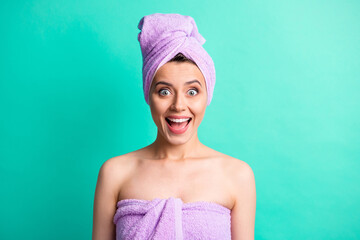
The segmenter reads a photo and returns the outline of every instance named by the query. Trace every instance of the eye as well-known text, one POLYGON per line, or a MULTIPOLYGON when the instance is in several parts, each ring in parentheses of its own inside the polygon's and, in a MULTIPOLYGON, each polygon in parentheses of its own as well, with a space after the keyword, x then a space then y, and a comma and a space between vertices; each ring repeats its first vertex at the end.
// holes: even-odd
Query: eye
POLYGON ((160 89, 159 92, 160 95, 165 96, 170 94, 170 92, 168 89, 160 89), (161 93, 166 93, 167 91, 169 94, 163 94, 161 93))
POLYGON ((197 95, 198 91, 195 87, 194 89, 191 89, 187 92, 189 92, 191 96, 193 96, 197 95))

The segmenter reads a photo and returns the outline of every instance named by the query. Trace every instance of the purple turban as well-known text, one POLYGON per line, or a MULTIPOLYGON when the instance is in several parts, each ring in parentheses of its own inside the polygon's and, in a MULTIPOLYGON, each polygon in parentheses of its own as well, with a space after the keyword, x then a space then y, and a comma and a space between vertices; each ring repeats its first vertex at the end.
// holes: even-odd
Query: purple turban
POLYGON ((156 72, 159 68, 170 60, 180 52, 185 56, 196 63, 203 75, 206 83, 207 93, 207 105, 209 105, 211 101, 215 84, 215 68, 211 57, 202 46, 206 41, 199 33, 195 22, 192 17, 178 14, 168 14, 157 13, 145 16, 139 22, 138 27, 141 31, 138 35, 138 39, 142 51, 143 63, 142 71, 143 75, 143 89, 146 102, 149 104, 149 94, 151 83, 156 72))

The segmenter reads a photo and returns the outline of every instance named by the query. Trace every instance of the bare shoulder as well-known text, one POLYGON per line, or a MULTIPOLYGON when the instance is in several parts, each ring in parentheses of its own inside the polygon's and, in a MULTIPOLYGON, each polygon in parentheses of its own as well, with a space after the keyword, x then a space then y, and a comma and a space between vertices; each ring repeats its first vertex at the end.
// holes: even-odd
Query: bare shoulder
POLYGON ((234 203, 240 194, 241 195, 243 189, 247 189, 250 186, 255 187, 255 178, 254 173, 252 169, 248 163, 244 161, 225 154, 221 154, 221 158, 223 165, 224 173, 229 183, 234 203))
POLYGON ((239 180, 253 177, 254 176, 253 171, 249 164, 244 161, 225 154, 217 151, 213 149, 209 150, 214 152, 213 153, 213 157, 214 156, 220 160, 223 165, 223 168, 225 172, 225 174, 234 180, 236 178, 239 180))
POLYGON ((227 161, 229 165, 228 171, 230 177, 231 176, 234 180, 238 180, 234 182, 236 182, 247 181, 255 177, 252 169, 249 164, 242 160, 229 156, 227 156, 227 161))
POLYGON ((100 169, 99 174, 102 174, 107 175, 108 178, 114 183, 120 184, 127 176, 131 171, 136 164, 136 151, 132 152, 130 152, 125 154, 113 157, 105 161, 102 165, 100 169))
POLYGON ((228 156, 227 157, 227 171, 231 184, 231 193, 234 203, 231 213, 231 234, 234 239, 254 239, 255 211, 256 213, 256 196, 255 177, 252 169, 249 164, 244 161, 228 156))
POLYGON ((234 179, 237 184, 239 181, 248 179, 254 177, 253 171, 249 164, 244 161, 225 154, 208 147, 207 146, 206 152, 211 154, 211 156, 220 161, 216 161, 221 164, 221 169, 223 169, 225 175, 231 179, 232 183, 234 179))
POLYGON ((128 175, 131 168, 130 154, 126 154, 120 156, 114 157, 107 160, 101 165, 98 175, 96 186, 94 199, 93 214, 93 239, 115 239, 115 230, 113 222, 113 218, 116 208, 117 199, 119 188, 124 180, 128 175))
POLYGON ((107 160, 103 163, 102 167, 107 168, 115 168, 124 167, 132 163, 130 160, 131 159, 131 155, 133 155, 133 152, 130 152, 125 154, 113 157, 107 160))

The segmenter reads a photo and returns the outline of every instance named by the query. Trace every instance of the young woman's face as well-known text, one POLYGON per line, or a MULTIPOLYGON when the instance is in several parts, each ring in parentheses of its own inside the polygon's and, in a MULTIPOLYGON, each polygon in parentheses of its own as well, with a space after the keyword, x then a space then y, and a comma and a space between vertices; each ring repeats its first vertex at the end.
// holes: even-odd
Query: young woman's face
POLYGON ((159 133, 166 139, 173 144, 181 144, 186 142, 196 133, 205 113, 207 98, 206 84, 203 75, 197 66, 188 62, 168 62, 158 69, 154 77, 150 90, 149 100, 151 112, 154 121, 158 128, 159 133), (183 122, 173 122, 187 120, 183 122), (177 117, 181 119, 173 119, 177 117))

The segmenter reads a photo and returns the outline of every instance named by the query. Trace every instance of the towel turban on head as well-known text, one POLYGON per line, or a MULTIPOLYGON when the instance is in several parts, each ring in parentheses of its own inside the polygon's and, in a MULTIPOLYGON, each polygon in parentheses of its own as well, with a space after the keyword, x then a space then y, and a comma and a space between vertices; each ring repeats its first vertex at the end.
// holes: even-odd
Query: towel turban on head
POLYGON ((142 71, 143 75, 143 89, 146 102, 149 104, 149 93, 152 81, 157 70, 180 52, 185 56, 196 63, 203 75, 206 83, 207 93, 207 105, 209 105, 211 101, 215 84, 215 69, 213 61, 210 56, 202 46, 206 41, 199 33, 195 22, 192 17, 178 14, 168 14, 156 13, 142 17, 137 27, 142 31, 138 35, 138 39, 142 51, 143 63, 142 71))

